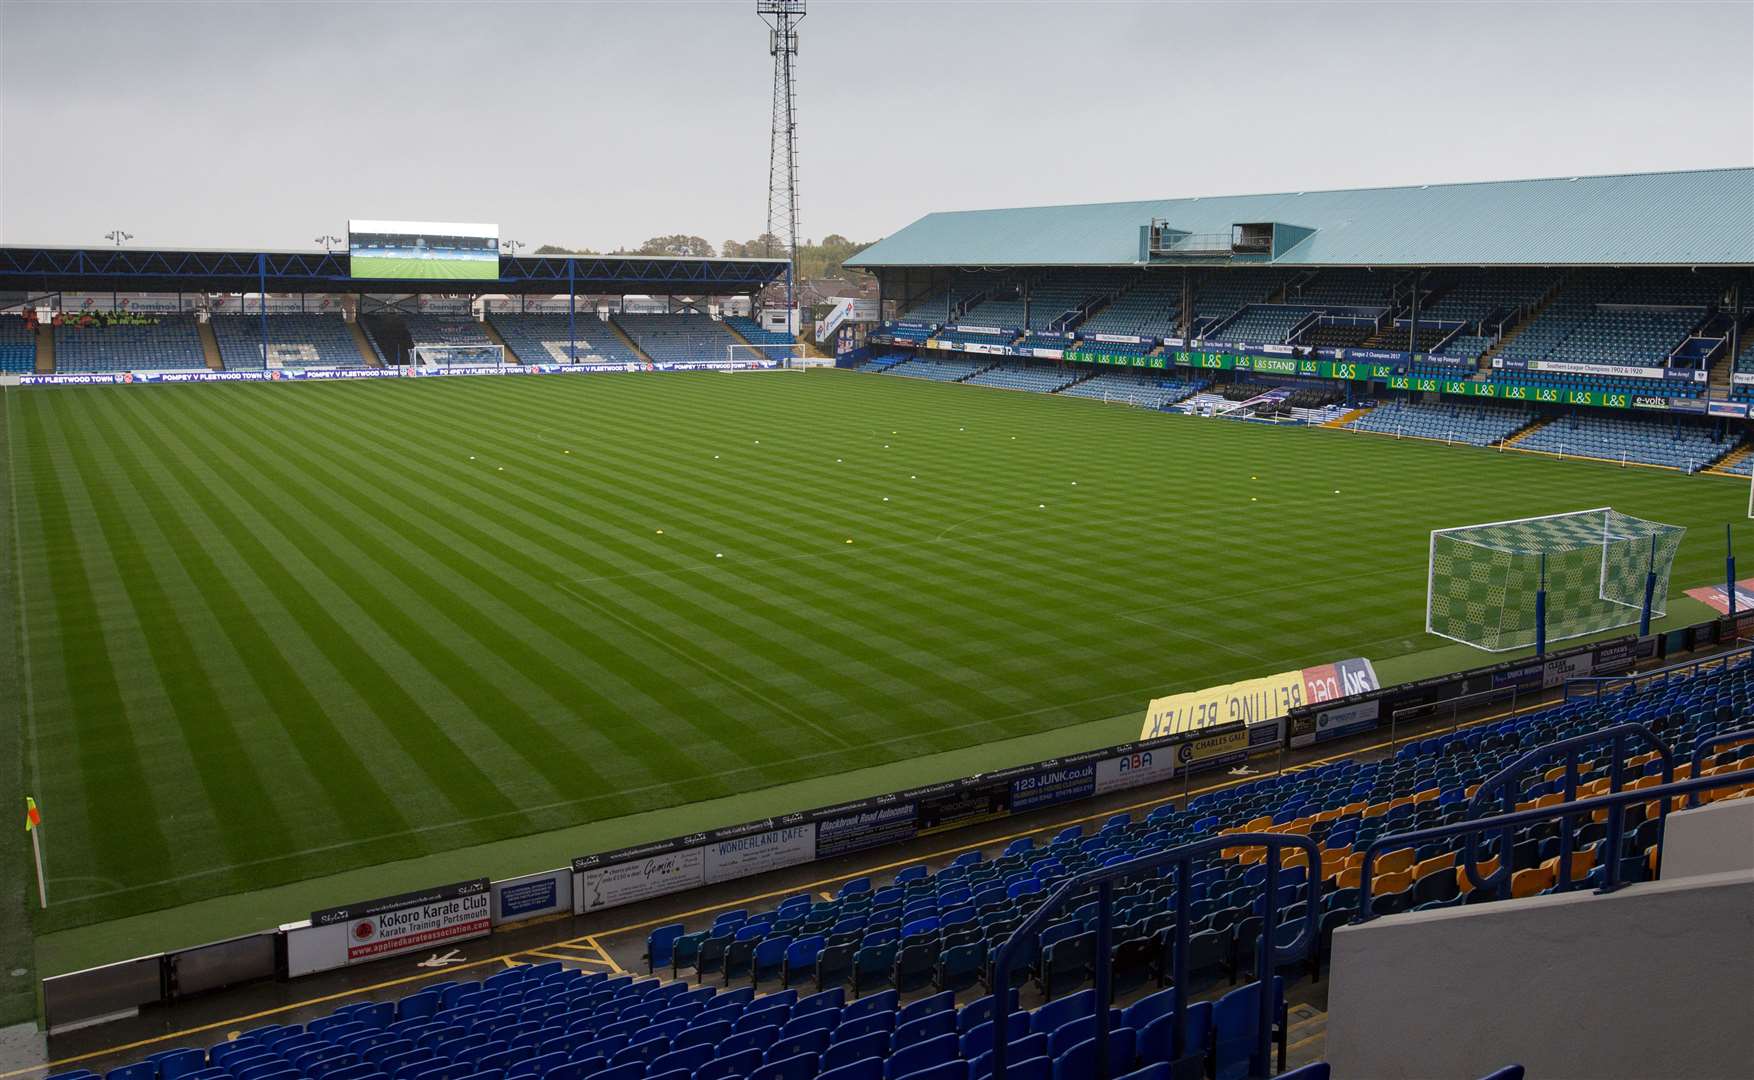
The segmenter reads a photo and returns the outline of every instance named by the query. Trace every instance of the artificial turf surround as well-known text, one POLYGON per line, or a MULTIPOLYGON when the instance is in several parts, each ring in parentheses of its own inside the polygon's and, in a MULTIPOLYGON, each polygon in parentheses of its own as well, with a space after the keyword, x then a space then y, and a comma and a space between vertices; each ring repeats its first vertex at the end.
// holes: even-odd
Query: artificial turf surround
MULTIPOLYGON (((833 797, 840 774, 911 780, 908 761, 979 762, 987 744, 1029 761, 1031 739, 1089 730, 1091 747, 1125 739, 1150 696, 1355 654, 1392 671, 1471 666, 1490 658, 1422 634, 1425 545, 1430 528, 1603 505, 1691 528, 1672 577, 1676 594, 1721 572, 1721 523, 1744 518, 1746 491, 1720 480, 1318 431, 1173 417, 1088 402, 839 372, 732 379, 715 375, 386 381, 338 386, 135 387, 5 391, 17 547, 23 786, 44 804, 53 906, 34 921, 40 935, 189 905, 212 906, 278 886, 395 863, 401 868, 511 837, 565 836, 577 855, 631 841, 626 824, 687 803, 730 813, 787 784, 833 797)), ((309 911, 310 889, 283 889, 287 910, 241 909, 260 928, 309 911)), ((386 871, 384 892, 429 883, 386 871)))

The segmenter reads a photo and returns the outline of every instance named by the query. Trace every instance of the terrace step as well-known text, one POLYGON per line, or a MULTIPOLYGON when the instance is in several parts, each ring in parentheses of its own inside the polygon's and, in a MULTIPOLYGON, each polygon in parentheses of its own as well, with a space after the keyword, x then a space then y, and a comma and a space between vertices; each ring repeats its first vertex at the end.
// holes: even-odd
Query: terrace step
POLYGON ((39 324, 36 335, 35 369, 37 373, 44 374, 52 373, 55 369, 55 345, 53 327, 49 324, 39 324))
POLYGON ((1513 445, 1552 422, 1552 418, 1538 418, 1531 423, 1503 440, 1500 445, 1508 447, 1513 445))
POLYGON ((640 359, 651 362, 651 358, 625 331, 612 317, 606 323, 621 341, 640 359))
POLYGON ((358 350, 366 366, 379 368, 383 366, 371 341, 367 336, 365 330, 357 319, 346 322, 358 350))
POLYGON ((1563 290, 1556 286, 1532 309, 1523 320, 1510 330, 1497 342, 1483 351, 1479 358, 1478 371, 1483 377, 1489 376, 1492 369, 1491 359, 1499 354, 1509 343, 1513 341, 1545 311, 1563 290))
POLYGON ((1343 415, 1322 425, 1329 428, 1343 428, 1371 412, 1375 406, 1366 406, 1353 409, 1343 415))
POLYGON ((520 364, 525 362, 523 358, 519 357, 501 335, 491 321, 485 319, 479 324, 490 340, 501 347, 504 355, 511 360, 520 364))
POLYGON ((1739 463, 1754 453, 1754 445, 1744 443, 1739 445, 1710 466, 1710 471, 1728 472, 1739 463))
POLYGON ((210 320, 197 320, 197 330, 201 343, 204 360, 210 370, 224 370, 224 365, 216 335, 210 320))

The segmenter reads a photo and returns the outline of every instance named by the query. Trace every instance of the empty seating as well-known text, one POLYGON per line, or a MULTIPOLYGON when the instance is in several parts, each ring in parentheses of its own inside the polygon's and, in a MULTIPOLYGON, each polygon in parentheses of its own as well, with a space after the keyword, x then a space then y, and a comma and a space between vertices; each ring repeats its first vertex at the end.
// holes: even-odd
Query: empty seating
POLYGON ((0 374, 28 373, 35 370, 36 331, 23 318, 7 314, 0 314, 0 374))
POLYGON ((1377 407, 1349 423, 1347 427, 1357 430, 1487 446, 1497 444, 1530 424, 1536 415, 1532 409, 1509 406, 1395 401, 1377 407))
POLYGON ((262 336, 265 323, 268 337, 266 367, 360 367, 364 361, 354 338, 340 313, 313 313, 271 312, 266 315, 213 315, 211 323, 226 369, 259 369, 264 367, 262 336))
POLYGON ((662 363, 725 363, 731 358, 732 350, 728 347, 739 343, 721 322, 706 314, 692 313, 616 315, 611 318, 643 352, 654 361, 662 363))
POLYGON ((519 362, 530 364, 544 363, 579 364, 615 363, 641 363, 640 358, 606 321, 599 318, 595 308, 589 308, 569 315, 548 313, 536 314, 495 313, 488 318, 519 362))
POLYGON ((1656 421, 1626 418, 1603 413, 1569 413, 1534 431, 1517 443, 1518 449, 1657 465, 1694 473, 1729 452, 1740 442, 1740 433, 1718 432, 1705 425, 1668 420, 1656 421))
POLYGON ((57 372, 104 372, 154 370, 203 369, 207 365, 194 315, 121 315, 122 322, 107 322, 108 317, 92 317, 75 314, 66 316, 53 328, 57 372))

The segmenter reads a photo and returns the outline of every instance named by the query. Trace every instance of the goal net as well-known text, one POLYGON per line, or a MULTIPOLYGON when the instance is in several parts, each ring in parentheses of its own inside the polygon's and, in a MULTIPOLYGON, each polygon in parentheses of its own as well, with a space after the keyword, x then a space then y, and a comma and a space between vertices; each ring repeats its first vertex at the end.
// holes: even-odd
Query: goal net
POLYGON ((499 366, 507 363, 504 346, 496 344, 464 345, 416 345, 411 348, 408 355, 410 365, 445 368, 483 366, 499 366))
POLYGON ((803 370, 807 365, 804 345, 797 343, 749 344, 734 343, 727 345, 726 365, 721 369, 729 372, 763 370, 803 370))
POLYGON ((1430 536, 1426 629, 1430 633, 1496 653, 1536 643, 1536 596, 1545 585, 1546 641, 1565 640, 1638 622, 1642 614, 1648 575, 1655 573, 1652 618, 1662 615, 1672 563, 1686 529, 1624 514, 1609 508, 1436 530, 1430 536))

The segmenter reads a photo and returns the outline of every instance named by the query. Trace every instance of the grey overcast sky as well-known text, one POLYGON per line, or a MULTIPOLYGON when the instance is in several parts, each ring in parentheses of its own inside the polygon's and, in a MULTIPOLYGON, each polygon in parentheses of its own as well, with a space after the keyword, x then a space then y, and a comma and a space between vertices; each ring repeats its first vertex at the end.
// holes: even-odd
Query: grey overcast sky
MULTIPOLYGON (((1726 166, 1754 164, 1754 1, 1700 2, 1104 3, 811 0, 799 58, 802 235, 876 239, 935 209, 1726 166)), ((243 2, 0 0, 0 243, 94 244, 114 226, 135 233, 134 245, 305 248, 355 218, 498 222, 503 237, 606 249, 673 232, 747 240, 764 228, 771 62, 753 0, 717 2, 243 2)))

